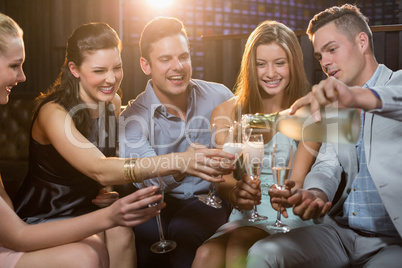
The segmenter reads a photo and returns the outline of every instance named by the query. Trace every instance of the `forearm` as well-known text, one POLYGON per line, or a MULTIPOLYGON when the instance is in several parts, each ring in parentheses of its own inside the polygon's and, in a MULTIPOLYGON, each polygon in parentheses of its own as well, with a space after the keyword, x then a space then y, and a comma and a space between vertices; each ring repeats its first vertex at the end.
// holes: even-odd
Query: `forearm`
POLYGON ((2 183, 1 174, 0 177, 0 198, 4 198, 3 199, 7 204, 9 207, 13 209, 13 205, 11 200, 4 188, 3 181, 2 183))
MULTIPOLYGON (((185 178, 185 174, 179 171, 180 168, 177 163, 177 157, 176 159, 176 163, 174 162, 175 154, 169 154, 158 156, 153 148, 147 141, 141 146, 137 148, 132 148, 133 141, 132 143, 133 138, 130 136, 130 142, 126 141, 120 143, 120 149, 119 153, 121 157, 132 158, 137 158, 137 167, 136 173, 140 180, 145 180, 153 177, 160 176, 167 176, 172 175, 172 179, 166 181, 179 182, 185 178), (160 168, 163 164, 164 169, 160 168), (145 158, 145 161, 140 159, 145 158)), ((126 137, 130 133, 126 133, 126 137)))
MULTIPOLYGON (((178 182, 186 176, 181 172, 185 170, 186 163, 183 157, 182 159, 181 153, 174 153, 165 155, 152 157, 137 158, 133 167, 133 177, 136 182, 140 182, 152 178, 159 176, 164 177, 164 176, 173 175, 178 182)), ((103 185, 116 185, 130 183, 130 180, 124 179, 124 164, 127 159, 121 158, 106 158, 99 162, 98 167, 94 169, 99 171, 98 173, 94 172, 92 175, 93 178, 103 185)))
POLYGON ((226 175, 222 177, 226 180, 225 181, 219 184, 218 190, 217 192, 220 196, 222 198, 226 201, 232 204, 233 204, 233 199, 234 198, 230 199, 232 194, 233 195, 232 191, 233 189, 236 185, 237 181, 233 176, 231 173, 230 175, 226 175))
POLYGON ((135 175, 137 180, 142 181, 159 176, 163 177, 170 175, 178 176, 183 175, 181 171, 185 169, 183 166, 186 165, 181 157, 181 153, 172 153, 169 154, 158 156, 142 158, 138 158, 136 162, 135 175))
POLYGON ((31 251, 60 245, 78 241, 91 236, 97 233, 115 226, 115 225, 110 218, 110 209, 106 208, 78 217, 64 220, 42 223, 34 225, 28 225, 20 220, 16 226, 16 232, 14 232, 13 239, 7 243, 7 247, 8 247, 17 251, 31 251))
POLYGON ((324 201, 322 202, 326 202, 328 201, 328 197, 327 196, 322 190, 316 188, 312 188, 308 190, 315 195, 316 199, 318 198, 322 200, 324 201))
POLYGON ((311 142, 305 142, 301 141, 298 146, 295 156, 291 177, 290 179, 294 181, 295 183, 293 190, 299 189, 303 188, 305 178, 310 170, 316 159, 316 156, 321 146, 321 143, 311 142))
POLYGON ((125 179, 124 174, 124 164, 127 159, 121 158, 110 158, 112 157, 106 158, 104 157, 92 162, 92 166, 87 168, 87 169, 84 173, 89 177, 97 181, 104 186, 113 185, 118 185, 130 183, 130 180, 125 179))
MULTIPOLYGON (((339 162, 336 151, 335 152, 334 144, 323 143, 321 147, 316 161, 307 175, 304 181, 303 188, 306 189, 312 189, 314 188, 319 189, 324 192, 331 202, 333 198, 340 183, 343 169, 339 162)), ((337 147, 351 147, 349 148, 339 148, 339 150, 354 150, 354 146, 350 145, 344 145, 338 144, 337 147)))
POLYGON ((355 96, 355 102, 353 106, 355 106, 352 108, 362 109, 366 111, 368 111, 378 109, 382 107, 382 103, 380 99, 369 89, 365 88, 353 87, 351 89, 355 96))

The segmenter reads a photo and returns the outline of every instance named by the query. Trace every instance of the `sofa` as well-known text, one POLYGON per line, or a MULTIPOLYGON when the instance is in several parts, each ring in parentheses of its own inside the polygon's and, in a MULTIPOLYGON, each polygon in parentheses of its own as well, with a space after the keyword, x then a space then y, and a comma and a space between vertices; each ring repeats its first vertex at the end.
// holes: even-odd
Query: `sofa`
POLYGON ((34 97, 15 97, 11 96, 9 102, 5 105, 0 105, 0 173, 7 193, 12 197, 16 192, 27 174, 28 166, 28 157, 29 135, 32 116, 32 112, 34 107, 34 97))

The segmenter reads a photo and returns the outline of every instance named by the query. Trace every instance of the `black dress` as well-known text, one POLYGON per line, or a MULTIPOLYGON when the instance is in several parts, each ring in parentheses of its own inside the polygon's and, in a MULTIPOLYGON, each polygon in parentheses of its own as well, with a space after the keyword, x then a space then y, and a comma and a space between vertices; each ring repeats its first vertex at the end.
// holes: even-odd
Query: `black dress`
MULTIPOLYGON (((31 133, 29 152, 29 168, 28 173, 20 189, 16 195, 13 201, 16 213, 28 224, 34 224, 46 221, 73 217, 81 215, 97 210, 99 208, 90 201, 95 198, 99 191, 103 186, 99 183, 83 174, 70 165, 56 150, 52 145, 42 145, 33 140, 31 133)), ((109 145, 109 134, 104 130, 106 125, 110 125, 115 126, 115 124, 103 124, 105 118, 110 118, 115 119, 114 116, 104 116, 93 120, 94 127, 92 133, 88 139, 103 152, 106 157, 115 156, 116 150, 115 146, 116 136, 112 135, 114 138, 113 144, 109 145)), ((114 135, 116 129, 112 130, 114 135)))

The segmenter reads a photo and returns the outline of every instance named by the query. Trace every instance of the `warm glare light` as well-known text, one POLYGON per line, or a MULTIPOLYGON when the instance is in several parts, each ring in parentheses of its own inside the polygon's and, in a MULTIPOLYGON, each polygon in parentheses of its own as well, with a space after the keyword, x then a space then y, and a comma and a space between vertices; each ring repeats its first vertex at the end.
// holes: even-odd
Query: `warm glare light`
POLYGON ((148 0, 148 3, 152 6, 158 8, 162 8, 167 7, 173 3, 173 0, 148 0))

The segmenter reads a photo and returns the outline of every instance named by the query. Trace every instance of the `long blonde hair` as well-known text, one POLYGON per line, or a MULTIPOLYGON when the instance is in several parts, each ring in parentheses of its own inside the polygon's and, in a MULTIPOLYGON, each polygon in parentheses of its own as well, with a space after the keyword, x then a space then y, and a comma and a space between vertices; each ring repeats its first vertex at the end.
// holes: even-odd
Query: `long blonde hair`
POLYGON ((0 54, 4 53, 6 51, 8 43, 6 43, 10 36, 15 37, 19 37, 22 39, 23 34, 23 30, 21 28, 13 19, 6 15, 2 13, 0 13, 0 54))
POLYGON ((283 24, 275 21, 268 20, 261 23, 250 35, 245 46, 245 50, 243 54, 240 71, 235 87, 235 94, 237 98, 234 112, 237 118, 238 109, 242 114, 263 112, 264 106, 260 92, 258 82, 256 63, 256 51, 258 46, 264 44, 269 44, 274 43, 280 46, 286 53, 290 68, 290 80, 286 90, 285 98, 283 98, 281 106, 288 108, 293 102, 307 93, 309 89, 309 83, 304 70, 303 61, 303 56, 301 48, 295 33, 289 28, 283 24))

